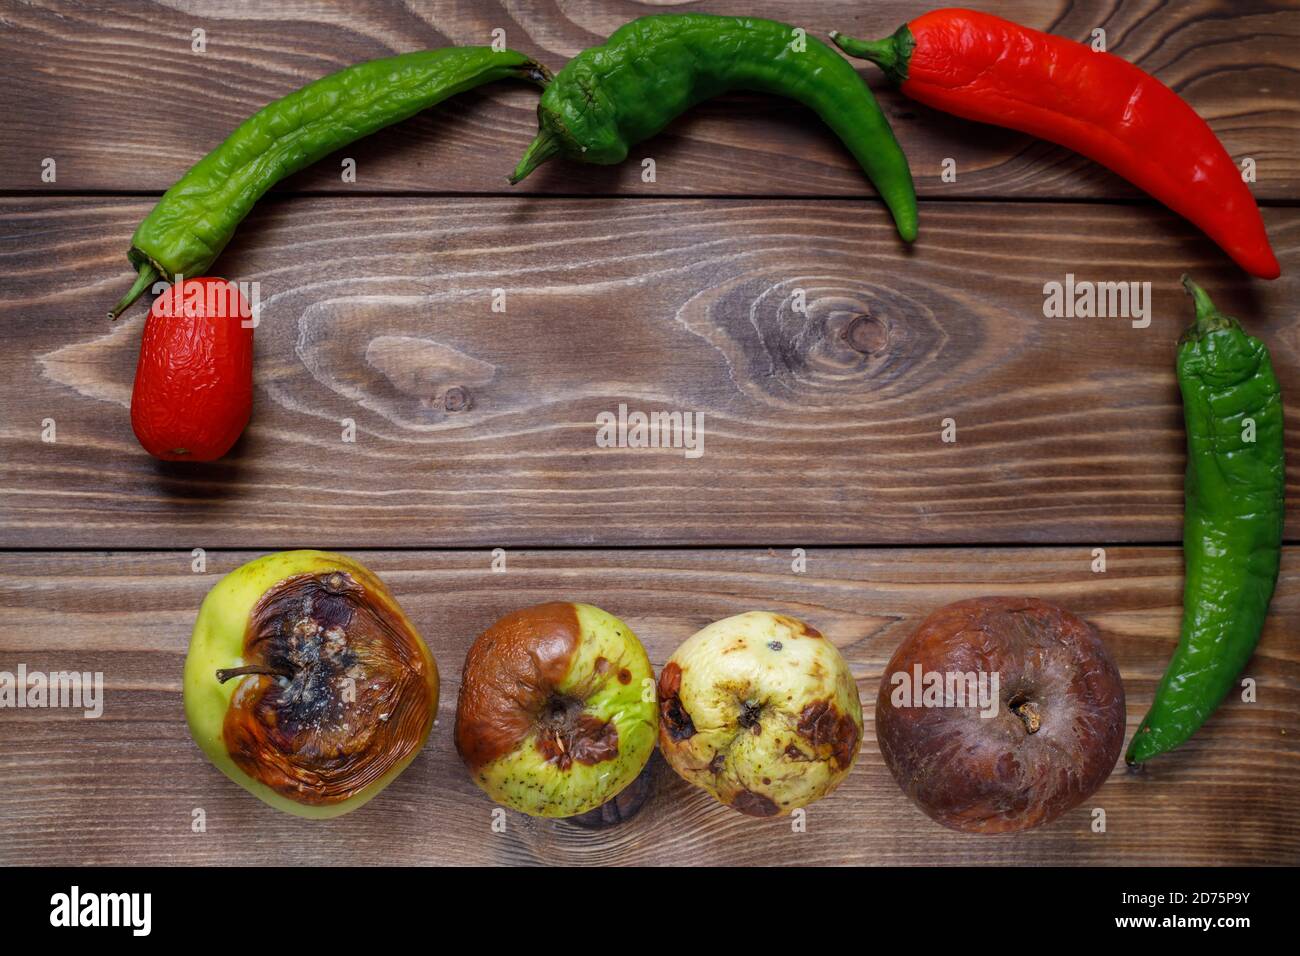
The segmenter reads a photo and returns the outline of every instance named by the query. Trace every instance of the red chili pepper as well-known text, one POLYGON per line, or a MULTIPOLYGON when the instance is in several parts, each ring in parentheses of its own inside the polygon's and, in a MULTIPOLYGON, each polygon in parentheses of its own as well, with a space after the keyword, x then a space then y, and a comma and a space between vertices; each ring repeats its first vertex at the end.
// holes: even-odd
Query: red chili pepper
POLYGON ((1172 89, 1118 56, 1095 52, 1087 45, 1037 31, 994 16, 963 9, 944 9, 925 13, 882 41, 862 41, 831 33, 833 41, 848 54, 873 61, 911 97, 927 105, 969 119, 1012 128, 1066 146, 1110 168, 1202 229, 1248 273, 1262 278, 1273 279, 1281 273, 1256 204, 1236 165, 1210 128, 1172 89))
POLYGON ((150 454, 165 460, 213 461, 225 454, 240 436, 251 415, 253 334, 249 309, 236 287, 219 278, 204 277, 173 285, 155 300, 144 329, 131 404, 131 424, 140 443, 150 454))

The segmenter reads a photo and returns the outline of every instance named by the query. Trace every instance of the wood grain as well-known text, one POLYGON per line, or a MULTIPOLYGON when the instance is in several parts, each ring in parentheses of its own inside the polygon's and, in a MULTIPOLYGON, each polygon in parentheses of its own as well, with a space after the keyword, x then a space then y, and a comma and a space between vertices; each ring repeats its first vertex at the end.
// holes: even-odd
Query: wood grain
POLYGON ((1134 732, 1176 640, 1181 600, 1181 552, 1176 548, 1112 548, 1104 574, 1093 574, 1088 549, 810 549, 805 574, 792 574, 788 551, 509 551, 505 573, 492 573, 488 552, 364 552, 356 555, 385 579, 438 658, 443 682, 438 723, 426 748, 404 775, 368 806, 339 820, 316 824, 272 811, 227 781, 189 740, 183 717, 179 678, 196 607, 218 577, 254 555, 211 551, 206 574, 191 573, 189 552, 0 554, 0 669, 103 671, 106 683, 105 713, 96 721, 65 710, 5 711, 0 731, 0 863, 406 864, 663 863, 757 865, 777 862, 882 864, 969 863, 1218 865, 1300 863, 1300 776, 1300 550, 1289 548, 1260 648, 1245 673, 1258 681, 1258 703, 1227 702, 1186 746, 1133 774, 1120 767, 1096 796, 1046 829, 1001 839, 955 834, 932 823, 904 799, 881 760, 870 723, 876 687, 889 654, 926 613, 951 600, 996 593, 1038 596, 1073 609, 1095 625, 1122 670, 1128 696, 1128 733, 1134 732), (474 635, 515 607, 553 599, 587 599, 623 617, 644 642, 656 668, 691 633, 711 620, 756 607, 785 611, 812 622, 842 649, 859 683, 869 727, 856 768, 838 792, 809 808, 807 833, 792 833, 789 820, 758 821, 733 813, 682 782, 661 762, 654 772, 654 797, 638 817, 614 829, 597 832, 509 813, 505 833, 491 832, 493 804, 469 781, 450 740, 460 667, 474 635), (193 809, 206 811, 207 833, 190 832, 193 809), (1106 811, 1106 833, 1091 833, 1092 810, 1106 811))
MULTIPOLYGON (((505 29, 508 43, 555 67, 636 16, 674 11, 671 5, 593 0, 553 3, 352 3, 338 7, 284 1, 193 11, 162 3, 41 1, 6 5, 0 40, 0 72, 10 117, 0 128, 0 191, 163 190, 259 107, 322 75, 362 60, 446 44, 488 44, 493 29, 505 29), (41 162, 51 156, 59 163, 57 183, 41 183, 41 162), (207 53, 191 53, 191 30, 206 30, 207 53)), ((1256 194, 1264 200, 1300 198, 1300 91, 1294 52, 1300 42, 1300 6, 1261 2, 1141 2, 1002 0, 977 7, 1082 42, 1099 26, 1107 31, 1108 50, 1136 63, 1176 89, 1209 122, 1234 158, 1253 157, 1259 166, 1256 194)), ((638 161, 602 170, 555 164, 526 181, 526 192, 734 195, 862 195, 871 188, 845 151, 808 110, 775 98, 733 95, 701 106, 638 150, 658 163, 655 183, 643 183, 638 161)), ((503 86, 464 96, 343 152, 284 184, 287 190, 497 192, 535 129, 535 92, 503 86), (344 187, 338 176, 343 154, 358 160, 357 185, 344 187)), ((911 162, 921 195, 936 197, 1132 197, 1134 189, 1093 163, 1025 136, 937 114, 889 89, 875 68, 859 64, 884 105, 911 162), (939 178, 945 157, 957 161, 956 183, 939 178)), ((815 4, 750 0, 744 13, 797 22, 819 38, 833 28, 865 36, 887 35, 921 8, 908 0, 823 0, 815 4)), ((692 11, 736 13, 735 3, 710 0, 689 5, 692 11)))
MULTIPOLYGON (((1188 270, 1271 348, 1287 407, 1291 540, 1300 496, 1300 331, 1299 4, 1216 0, 997 0, 976 6, 1076 40, 1103 26, 1111 50, 1168 82, 1206 118, 1234 157, 1258 161, 1258 195, 1285 277, 1271 284, 1247 280, 1204 237, 1100 167, 1051 145, 934 113, 904 98, 863 65, 910 158, 923 201, 921 242, 904 252, 860 171, 810 112, 779 99, 734 94, 700 106, 642 147, 658 172, 553 164, 510 192, 503 178, 534 131, 536 92, 510 83, 465 95, 344 151, 285 183, 247 220, 216 270, 262 286, 254 422, 228 459, 205 467, 156 463, 136 445, 127 416, 144 307, 112 326, 102 311, 126 289, 128 237, 162 191, 260 105, 349 63, 425 47, 488 42, 492 29, 554 68, 633 17, 679 7, 626 0, 204 4, 0 0, 0 77, 7 103, 0 152, 0 549, 0 627, 0 669, 103 671, 109 700, 98 721, 67 711, 0 710, 0 865, 145 863, 648 864, 1300 864, 1300 548, 1289 548, 1260 649, 1245 673, 1259 681, 1258 703, 1228 702, 1188 745, 1133 774, 1120 767, 1094 799, 1044 830, 996 840, 946 832, 906 802, 881 761, 871 726, 849 781, 808 813, 808 833, 734 814, 679 780, 656 756, 652 802, 632 822, 601 832, 509 814, 505 833, 491 832, 493 804, 470 782, 450 743, 460 666, 473 636, 506 611, 548 599, 586 599, 625 617, 660 667, 679 642, 709 621, 755 607, 782 610, 813 622, 845 651, 868 707, 889 654, 929 610, 956 599, 994 593, 1038 596, 1077 611, 1097 627, 1122 668, 1132 733, 1175 644, 1181 607, 1182 419, 1173 372, 1174 341, 1190 316, 1176 279, 1188 270), (439 660, 444 680, 439 724, 414 765, 366 809, 321 825, 277 814, 226 781, 190 742, 182 713, 180 671, 197 606, 217 577, 263 551, 294 546, 348 548, 386 579, 439 660), (1043 285, 1065 277, 1153 283, 1153 323, 1042 317, 1043 285), (596 416, 623 403, 635 410, 704 413, 705 454, 596 447, 596 416), (341 156, 358 160, 358 183, 338 182, 341 156), (192 547, 210 548, 206 574, 190 572, 192 547), (494 546, 508 547, 506 574, 488 570, 494 546), (791 572, 794 546, 809 547, 807 573, 791 572), (1092 548, 1105 545, 1107 573, 1091 573, 1092 548), (207 31, 208 53, 189 52, 193 28, 207 31), (1092 808, 1106 809, 1107 833, 1090 832, 1092 808), (57 182, 39 181, 44 158, 57 159, 57 182), (939 180, 944 158, 957 160, 957 182, 939 180), (946 417, 957 422, 957 443, 939 441, 946 417), (191 832, 193 809, 206 810, 207 833, 191 832)), ((749 0, 744 13, 880 36, 921 10, 912 0, 749 0)), ((735 4, 705 0, 688 9, 733 14, 735 4)))
MULTIPOLYGON (((1285 397, 1300 396, 1300 212, 1274 208, 1266 216, 1285 278, 1252 283, 1188 226, 1155 208, 1069 204, 926 204, 917 248, 904 252, 879 206, 871 201, 368 198, 271 201, 252 216, 221 261, 225 277, 262 283, 253 423, 229 457, 210 465, 156 463, 139 449, 127 411, 144 305, 113 325, 101 316, 130 280, 123 248, 148 203, 133 199, 0 199, 0 268, 6 348, 0 352, 0 546, 395 546, 1177 542, 1180 538, 1185 437, 1173 366, 1176 338, 1191 316, 1177 279, 1187 269, 1270 346, 1285 397), (1152 325, 1136 330, 1128 319, 1044 319, 1043 286, 1070 273, 1091 280, 1152 282, 1152 325), (597 415, 629 409, 704 414, 704 455, 689 460, 681 449, 597 448, 597 415), (956 422, 956 443, 940 440, 946 418, 956 422), (44 420, 55 421, 57 442, 41 441, 44 420), (495 289, 504 290, 506 313, 491 311, 495 289), (356 442, 343 442, 344 419, 355 421, 356 442)), ((1292 516, 1300 497, 1300 432, 1288 430, 1292 516)))

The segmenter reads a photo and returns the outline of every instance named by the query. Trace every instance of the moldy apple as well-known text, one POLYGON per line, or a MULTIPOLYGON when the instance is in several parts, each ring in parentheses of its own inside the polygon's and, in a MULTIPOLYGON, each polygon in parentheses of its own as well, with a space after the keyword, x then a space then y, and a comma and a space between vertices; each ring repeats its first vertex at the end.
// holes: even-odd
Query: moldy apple
POLYGON ((1125 696, 1118 670, 1092 627, 1070 612, 1033 598, 986 597, 961 601, 936 610, 897 648, 882 677, 874 721, 882 756, 901 789, 931 818, 952 829, 977 833, 1020 831, 1049 822, 1087 799, 1108 778, 1121 752, 1126 723, 1125 696), (936 705, 905 701, 894 695, 895 675, 998 676, 994 710, 974 701, 943 698, 936 705))
POLYGON ((693 635, 675 651, 659 677, 661 751, 675 771, 725 804, 747 815, 767 817, 802 807, 828 794, 847 776, 860 747, 863 728, 861 706, 854 678, 837 648, 814 629, 797 619, 771 612, 748 612, 715 622, 693 635))
POLYGON ((653 751, 657 720, 652 667, 642 646, 627 624, 593 605, 555 602, 516 611, 499 620, 477 638, 466 659, 458 701, 455 734, 456 747, 476 783, 497 802, 534 816, 567 817, 585 813, 609 801, 637 778, 653 751))
POLYGON ((361 806, 396 778, 421 749, 432 727, 438 700, 438 671, 428 649, 381 581, 362 565, 341 555, 305 550, 264 555, 225 576, 207 595, 199 612, 185 665, 184 700, 189 729, 201 749, 228 777, 273 807, 308 818, 334 817, 361 806))

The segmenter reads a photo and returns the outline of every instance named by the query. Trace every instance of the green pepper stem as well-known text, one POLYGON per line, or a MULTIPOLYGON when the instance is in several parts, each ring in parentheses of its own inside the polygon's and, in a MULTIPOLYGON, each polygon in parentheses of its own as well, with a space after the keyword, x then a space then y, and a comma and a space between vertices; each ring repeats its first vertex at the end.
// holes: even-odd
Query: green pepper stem
POLYGON ((1212 332, 1234 327, 1238 325, 1235 319, 1220 312, 1203 288, 1192 281, 1189 275, 1182 275, 1182 284, 1188 295, 1192 297, 1195 305, 1195 325, 1185 332, 1182 340, 1192 337, 1200 337, 1212 332))
POLYGON ((146 289, 161 278, 160 274, 151 262, 144 262, 139 265, 137 278, 128 292, 108 313, 108 319, 114 320, 141 296, 146 289))
POLYGON ((509 180, 510 184, 514 185, 523 180, 539 166, 560 153, 561 143, 557 135, 550 129, 543 127, 527 149, 509 180))
POLYGON ((1205 316, 1217 311, 1212 301, 1204 289, 1191 280, 1190 275, 1184 274, 1181 279, 1182 284, 1187 294, 1193 298, 1198 322, 1205 316))
POLYGON ((889 79, 896 84, 902 84, 907 78, 909 61, 915 46, 915 39, 905 23, 892 36, 877 40, 862 40, 845 36, 833 30, 828 34, 836 46, 849 56, 868 60, 880 67, 889 79))

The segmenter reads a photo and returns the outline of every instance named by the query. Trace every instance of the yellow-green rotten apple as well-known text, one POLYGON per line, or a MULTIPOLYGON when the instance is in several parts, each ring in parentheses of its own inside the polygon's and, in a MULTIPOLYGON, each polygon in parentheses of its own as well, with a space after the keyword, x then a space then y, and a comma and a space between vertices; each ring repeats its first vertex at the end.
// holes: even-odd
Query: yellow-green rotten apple
POLYGON ((467 655, 459 694, 455 732, 456 748, 475 782, 496 802, 534 816, 565 817, 586 813, 611 799, 635 780, 653 751, 658 727, 653 672, 644 648, 630 628, 618 618, 590 604, 553 602, 516 611, 500 619, 478 637, 467 655))
POLYGON ((675 651, 660 674, 658 689, 661 710, 660 747, 667 761, 679 775, 734 809, 752 816, 767 817, 785 813, 826 796, 847 777, 861 744, 863 726, 861 706, 855 681, 839 650, 810 625, 778 613, 752 611, 714 622, 691 636, 675 651))
POLYGON ((227 574, 210 590, 199 611, 184 669, 184 704, 192 736, 210 760, 232 780, 275 808, 310 818, 334 817, 360 807, 395 779, 416 756, 429 735, 437 709, 439 681, 434 657, 382 582, 360 563, 339 555, 309 549, 268 554, 227 574))

